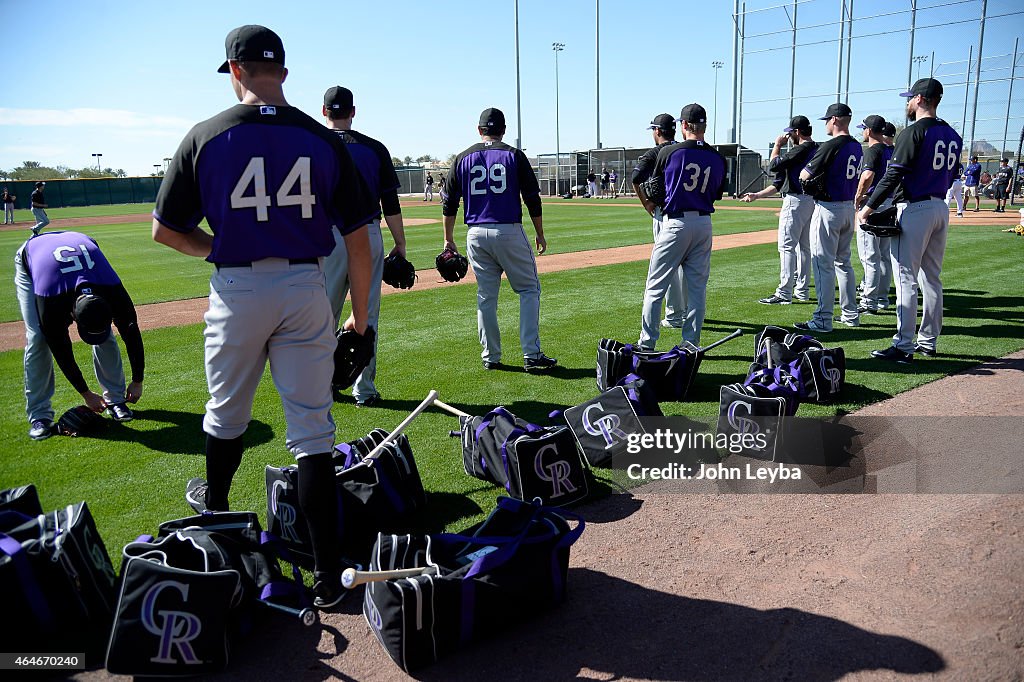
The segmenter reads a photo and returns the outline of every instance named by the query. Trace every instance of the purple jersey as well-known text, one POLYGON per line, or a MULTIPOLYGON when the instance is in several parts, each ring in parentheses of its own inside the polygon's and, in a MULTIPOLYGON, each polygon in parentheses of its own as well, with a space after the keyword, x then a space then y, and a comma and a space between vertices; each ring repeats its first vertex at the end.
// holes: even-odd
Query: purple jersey
POLYGON ((805 183, 805 188, 813 188, 813 196, 816 200, 831 202, 851 201, 855 198, 857 186, 859 182, 859 170, 863 155, 862 145, 849 134, 835 136, 820 145, 805 169, 812 176, 812 180, 805 183))
POLYGON ((460 199, 465 198, 464 222, 468 225, 522 223, 522 207, 520 196, 525 200, 539 197, 539 185, 529 161, 523 152, 500 141, 487 141, 471 146, 457 157, 442 189, 443 202, 442 211, 444 216, 456 216, 460 199))
POLYGON ((685 211, 698 211, 709 214, 715 211, 713 202, 721 198, 725 182, 726 162, 715 148, 699 140, 686 140, 675 145, 666 145, 659 150, 652 175, 652 181, 662 181, 665 186, 665 200, 662 213, 671 218, 685 211))
POLYGON ((354 130, 342 131, 337 129, 335 132, 344 143, 366 186, 370 195, 379 202, 383 194, 401 187, 390 155, 386 147, 378 141, 354 130))
POLYGON ((41 297, 52 297, 75 291, 81 286, 89 284, 114 286, 122 283, 93 239, 85 234, 69 231, 44 233, 30 239, 25 243, 25 262, 32 279, 34 295, 41 297))
POLYGON ((946 122, 937 118, 926 118, 916 122, 904 131, 897 140, 890 165, 902 171, 901 191, 897 196, 897 201, 913 201, 929 197, 944 198, 953 181, 963 144, 961 136, 946 122))
POLYGON ((970 187, 978 186, 979 184, 982 168, 980 164, 976 162, 969 163, 964 171, 965 176, 964 185, 970 187))
POLYGON ((344 145, 337 135, 294 107, 237 105, 195 126, 179 146, 159 190, 153 216, 168 228, 185 233, 193 231, 205 216, 215 236, 209 261, 216 263, 248 262, 269 258, 307 259, 329 255, 336 244, 330 228, 335 225, 344 235, 368 223, 378 212, 344 145))

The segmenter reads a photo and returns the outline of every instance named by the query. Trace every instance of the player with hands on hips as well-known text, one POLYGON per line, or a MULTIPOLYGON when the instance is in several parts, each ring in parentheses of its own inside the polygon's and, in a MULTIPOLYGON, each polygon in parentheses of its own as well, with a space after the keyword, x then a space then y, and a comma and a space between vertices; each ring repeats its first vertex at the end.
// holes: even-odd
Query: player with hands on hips
POLYGON ((956 171, 963 145, 962 138, 948 123, 937 117, 937 108, 943 96, 943 85, 933 77, 917 80, 908 92, 900 93, 906 99, 906 116, 913 123, 899 135, 890 165, 857 217, 861 225, 892 196, 896 205, 901 232, 892 239, 892 261, 897 294, 897 323, 892 345, 885 349, 872 351, 872 357, 908 365, 916 353, 934 357, 942 324, 943 295, 941 273, 949 221, 949 211, 944 199, 956 171), (923 297, 921 322, 915 343, 919 286, 923 297))
POLYGON ((444 231, 444 251, 459 252, 454 240, 455 220, 460 202, 464 200, 464 220, 467 225, 467 255, 477 281, 477 317, 484 369, 495 369, 501 366, 501 343, 497 309, 502 272, 520 300, 519 336, 525 371, 532 372, 548 370, 558 362, 542 353, 539 332, 539 319, 541 290, 534 254, 522 225, 522 203, 526 205, 535 231, 536 252, 539 256, 547 251, 547 243, 544 234, 539 184, 527 157, 523 152, 503 142, 506 126, 503 111, 489 107, 481 113, 477 129, 482 141, 469 147, 456 157, 442 191, 442 207, 444 231))
POLYGON ((53 360, 92 411, 99 413, 107 409, 116 421, 128 422, 134 415, 125 402, 136 403, 142 397, 145 361, 143 343, 133 302, 116 273, 94 240, 85 234, 70 231, 47 233, 29 238, 15 254, 15 288, 26 330, 24 373, 27 416, 31 426, 29 436, 36 441, 52 436, 54 411, 51 402, 55 390, 53 360), (79 336, 92 347, 93 365, 97 380, 103 390, 102 397, 90 389, 74 357, 69 331, 71 322, 76 323, 79 336), (133 380, 126 386, 120 350, 111 330, 111 322, 117 326, 128 353, 133 380))

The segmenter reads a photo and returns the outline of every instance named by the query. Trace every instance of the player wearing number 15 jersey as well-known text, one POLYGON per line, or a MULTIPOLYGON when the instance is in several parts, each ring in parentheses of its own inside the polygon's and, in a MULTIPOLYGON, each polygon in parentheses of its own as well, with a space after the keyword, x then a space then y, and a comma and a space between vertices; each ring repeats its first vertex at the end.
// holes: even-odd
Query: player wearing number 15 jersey
POLYGON ((153 239, 188 255, 204 257, 213 264, 205 334, 205 365, 210 396, 204 420, 207 479, 189 480, 185 498, 196 511, 227 510, 229 489, 243 454, 243 436, 251 419, 254 396, 268 361, 287 418, 286 445, 298 463, 298 498, 310 532, 315 563, 314 586, 317 607, 334 606, 342 596, 332 449, 336 429, 331 414, 335 327, 321 263, 335 246, 332 224, 346 240, 353 313, 344 326, 366 333, 371 272, 370 246, 365 226, 379 213, 339 136, 286 102, 282 87, 286 74, 282 40, 266 27, 249 25, 231 31, 226 38, 226 61, 221 67, 241 103, 194 127, 178 148, 160 188, 154 212, 153 239), (197 227, 205 216, 213 235, 197 227))
POLYGON ((930 77, 917 81, 909 91, 900 95, 907 98, 906 115, 914 123, 899 135, 886 173, 869 198, 859 217, 862 223, 894 193, 902 232, 892 239, 892 258, 897 297, 897 326, 891 347, 871 352, 874 357, 904 364, 911 362, 914 352, 934 357, 942 323, 943 296, 941 276, 949 219, 945 195, 955 177, 963 144, 962 138, 948 123, 937 117, 936 110, 943 93, 942 83, 930 77), (918 285, 921 289, 923 301, 922 318, 915 345, 914 337, 917 320, 918 285))
POLYGON ((652 251, 643 302, 642 323, 639 346, 653 351, 660 334, 660 314, 662 302, 673 278, 681 268, 683 281, 682 306, 684 310, 681 335, 682 339, 698 346, 705 313, 706 289, 709 276, 712 236, 711 214, 715 211, 713 203, 722 197, 725 178, 725 160, 715 148, 705 143, 706 110, 699 104, 690 104, 683 108, 677 121, 682 123, 682 143, 660 147, 649 182, 656 198, 647 193, 647 198, 657 204, 660 199, 662 221, 652 251))
POLYGON ((499 288, 503 271, 520 299, 520 341, 526 372, 549 370, 557 361, 541 352, 539 333, 540 285, 533 250, 523 229, 521 197, 529 212, 536 234, 537 254, 543 254, 547 247, 543 229, 541 201, 538 182, 527 157, 522 151, 502 142, 506 126, 503 112, 492 107, 482 111, 478 126, 481 142, 470 147, 457 156, 442 189, 445 249, 458 250, 454 240, 455 220, 461 199, 465 201, 464 220, 467 225, 467 254, 477 280, 478 326, 483 365, 487 369, 495 369, 501 365, 501 343, 497 312, 499 288))

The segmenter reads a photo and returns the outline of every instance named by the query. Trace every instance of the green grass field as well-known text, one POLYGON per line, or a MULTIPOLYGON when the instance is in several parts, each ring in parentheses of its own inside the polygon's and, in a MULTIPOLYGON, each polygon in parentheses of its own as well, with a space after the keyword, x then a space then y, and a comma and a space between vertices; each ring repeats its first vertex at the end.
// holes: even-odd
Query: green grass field
MULTIPOLYGON (((545 352, 560 359, 558 368, 549 375, 531 376, 519 370, 516 300, 507 286, 502 290, 501 316, 507 371, 484 371, 480 365, 475 319, 475 287, 463 284, 383 298, 378 385, 385 399, 380 407, 358 409, 348 401, 334 405, 339 440, 355 439, 375 427, 392 428, 433 388, 445 401, 479 415, 499 404, 541 424, 550 410, 574 405, 595 396, 595 348, 600 337, 636 341, 647 263, 637 262, 542 275, 542 339, 545 352)), ((191 513, 182 498, 185 480, 204 473, 202 417, 207 394, 203 368, 202 325, 146 331, 147 367, 145 393, 132 424, 108 424, 100 438, 28 440, 19 350, 0 354, 0 375, 4 377, 0 434, 10 446, 0 473, 0 489, 34 481, 47 509, 83 499, 89 503, 115 563, 119 563, 120 547, 141 533, 154 531, 159 522, 191 513)), ((864 326, 852 330, 842 326, 822 340, 846 348, 848 371, 843 404, 827 406, 803 405, 800 416, 823 416, 851 410, 1024 347, 1024 300, 1018 292, 1023 241, 992 228, 972 227, 951 230, 944 271, 946 318, 937 359, 924 359, 905 369, 868 358, 869 350, 887 346, 895 326, 893 313, 863 318, 864 326), (985 254, 985 268, 977 267, 979 254, 985 254)), ((774 289, 778 270, 777 248, 771 244, 714 252, 703 341, 708 343, 739 327, 751 334, 768 323, 787 326, 809 317, 812 306, 768 307, 755 302, 774 289)), ((408 431, 431 506, 424 525, 432 529, 464 527, 492 506, 499 489, 463 474, 458 440, 447 437, 457 423, 445 413, 429 410, 408 431)), ((147 226, 120 225, 93 229, 138 301, 143 287, 173 299, 193 284, 204 294, 207 265, 194 263, 150 242, 147 226)), ((289 463, 282 410, 269 376, 265 376, 256 400, 246 456, 232 488, 231 502, 234 509, 254 509, 265 519, 264 465, 289 463)), ((743 379, 753 352, 750 334, 710 352, 701 368, 690 402, 663 404, 667 415, 711 416, 717 412, 718 386, 743 379)), ((650 230, 644 216, 612 207, 564 208, 575 213, 557 218, 553 207, 549 230, 588 249, 608 244, 621 232, 635 234, 636 242, 646 241, 650 230), (599 222, 607 226, 591 243, 577 236, 599 222)), ((59 376, 54 404, 58 413, 81 401, 65 379, 59 376)), ((733 212, 741 219, 749 217, 774 228, 772 214, 733 212)), ((657 347, 668 350, 679 338, 667 329, 657 347)), ((439 248, 438 225, 430 226, 431 254, 439 248)), ((88 367, 87 347, 76 345, 81 366, 88 367)))

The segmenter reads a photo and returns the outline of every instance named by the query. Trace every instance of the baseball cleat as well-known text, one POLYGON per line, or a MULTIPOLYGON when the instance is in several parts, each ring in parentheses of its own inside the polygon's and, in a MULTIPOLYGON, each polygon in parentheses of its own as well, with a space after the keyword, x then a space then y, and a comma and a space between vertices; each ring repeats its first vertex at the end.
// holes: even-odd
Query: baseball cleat
POLYGON ((794 295, 793 301, 801 303, 807 303, 811 301, 809 295, 802 296, 798 295, 794 295))
POLYGON ((379 393, 375 393, 368 396, 356 398, 356 405, 359 407, 368 407, 376 405, 381 401, 381 397, 379 393))
POLYGON ((133 420, 134 415, 131 409, 124 403, 118 403, 114 404, 108 405, 108 411, 113 419, 118 422, 129 422, 133 420))
POLYGON ((203 514, 209 511, 206 504, 206 500, 208 489, 208 484, 206 480, 202 478, 197 477, 189 480, 186 487, 186 502, 199 514, 203 514))
POLYGON ((878 310, 877 308, 864 305, 858 306, 858 314, 864 314, 873 315, 877 314, 878 310))
POLYGON ((797 322, 793 324, 794 328, 805 331, 809 331, 821 333, 831 333, 833 329, 827 329, 819 325, 814 319, 804 322, 797 322))
POLYGON ((936 349, 924 347, 919 344, 915 346, 914 353, 923 355, 927 357, 936 357, 937 353, 936 349))
POLYGON ((960 212, 956 214, 956 217, 960 218, 964 217, 963 213, 961 212, 960 212))
POLYGON ((557 365, 557 360, 549 357, 542 353, 538 358, 524 358, 524 369, 528 372, 544 371, 552 368, 557 365))
POLYGON ((764 298, 759 299, 758 302, 765 305, 788 305, 791 303, 790 300, 785 299, 777 295, 772 295, 772 296, 764 298))
POLYGON ((676 323, 672 322, 667 319, 663 319, 659 325, 663 328, 669 328, 682 329, 682 323, 676 323))
POLYGON ((833 319, 834 322, 843 324, 848 327, 860 327, 860 322, 859 317, 853 320, 846 320, 840 316, 834 316, 833 319))
POLYGON ((910 364, 913 360, 913 354, 905 352, 894 346, 888 348, 883 350, 875 350, 871 352, 871 356, 875 358, 891 361, 901 364, 910 364))
POLYGON ((53 424, 51 420, 47 419, 33 420, 28 434, 30 438, 37 441, 46 439, 53 435, 53 424))
POLYGON ((498 369, 502 367, 501 363, 498 361, 491 361, 485 360, 481 362, 485 370, 494 370, 498 369))
POLYGON ((315 607, 322 609, 330 608, 341 602, 347 594, 347 590, 342 586, 340 573, 336 572, 315 572, 313 590, 315 597, 313 603, 315 607))

